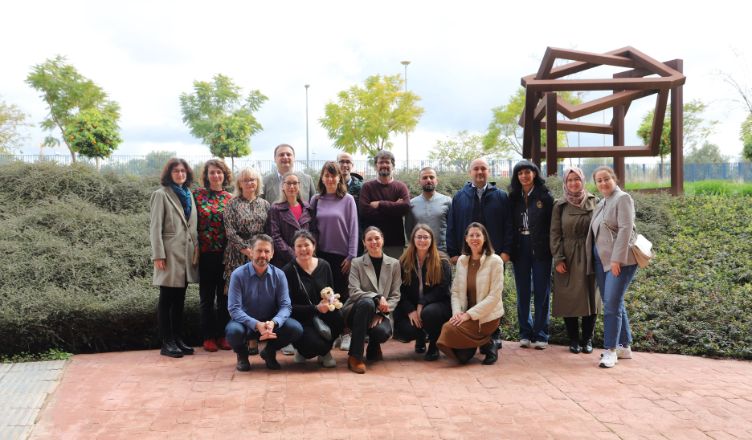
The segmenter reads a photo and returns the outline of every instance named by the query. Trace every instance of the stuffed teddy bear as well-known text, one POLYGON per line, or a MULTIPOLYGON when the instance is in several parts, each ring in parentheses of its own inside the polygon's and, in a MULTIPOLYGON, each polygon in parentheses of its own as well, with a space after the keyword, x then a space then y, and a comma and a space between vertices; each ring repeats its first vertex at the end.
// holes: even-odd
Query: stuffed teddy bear
POLYGON ((334 311, 336 309, 340 309, 343 305, 339 298, 340 298, 340 294, 335 293, 331 287, 327 287, 322 289, 320 293, 322 299, 328 302, 328 306, 330 311, 334 311))

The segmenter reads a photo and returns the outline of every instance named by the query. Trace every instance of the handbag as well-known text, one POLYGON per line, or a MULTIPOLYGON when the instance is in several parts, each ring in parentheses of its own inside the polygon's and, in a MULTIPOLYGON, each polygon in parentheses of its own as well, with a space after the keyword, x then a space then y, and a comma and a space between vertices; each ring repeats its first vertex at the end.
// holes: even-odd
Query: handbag
POLYGON ((647 267, 654 256, 652 249, 653 246, 651 242, 641 234, 637 233, 634 240, 630 246, 632 252, 639 267, 643 268, 647 267))
MULTIPOLYGON (((327 323, 322 320, 319 316, 314 316, 312 320, 314 328, 320 336, 324 339, 328 341, 332 341, 332 334, 331 329, 327 323)), ((310 305, 314 306, 313 305, 308 294, 307 290, 301 280, 296 264, 293 261, 292 265, 295 271, 299 284, 299 285, 310 305)))
MULTIPOLYGON (((644 235, 637 233, 635 228, 633 226, 632 236, 630 242, 630 250, 634 257, 639 268, 646 268, 655 255, 652 250, 653 245, 644 235)), ((609 230, 612 234, 613 239, 613 234, 617 229, 612 227, 604 221, 603 223, 609 230)))

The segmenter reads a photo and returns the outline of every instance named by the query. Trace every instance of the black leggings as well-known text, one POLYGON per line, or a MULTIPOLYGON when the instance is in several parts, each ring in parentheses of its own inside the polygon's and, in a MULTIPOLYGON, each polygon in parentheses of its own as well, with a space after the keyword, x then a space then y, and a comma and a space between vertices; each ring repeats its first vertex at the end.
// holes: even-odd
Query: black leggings
POLYGON ((564 320, 568 336, 571 341, 585 341, 593 338, 594 329, 596 321, 597 315, 592 315, 581 317, 582 324, 581 329, 582 327, 581 339, 580 336, 580 330, 578 324, 578 317, 565 317, 564 320))
POLYGON ((204 340, 223 337, 225 328, 230 319, 227 307, 227 296, 224 291, 225 283, 223 276, 224 270, 223 255, 220 251, 215 253, 204 253, 200 254, 199 269, 200 281, 199 285, 201 330, 204 340))
POLYGON ((395 322, 394 326, 395 338, 401 341, 406 342, 415 340, 427 334, 430 342, 436 342, 440 334, 443 324, 448 321, 451 316, 451 305, 447 302, 437 302, 426 305, 423 309, 420 317, 424 327, 420 330, 412 325, 408 316, 398 305, 393 314, 395 322))
POLYGON ((160 334, 163 341, 170 341, 181 338, 182 330, 182 324, 185 296, 187 287, 172 287, 160 286, 160 291, 158 303, 158 318, 160 334))

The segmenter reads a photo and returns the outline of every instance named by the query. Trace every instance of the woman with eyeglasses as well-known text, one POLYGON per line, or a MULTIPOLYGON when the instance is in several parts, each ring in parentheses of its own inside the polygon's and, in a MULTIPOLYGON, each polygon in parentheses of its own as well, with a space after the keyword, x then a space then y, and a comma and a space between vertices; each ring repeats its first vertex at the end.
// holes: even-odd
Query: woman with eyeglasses
POLYGON ((439 253, 433 230, 428 225, 420 223, 413 228, 408 246, 399 261, 402 271, 402 280, 400 301, 394 311, 395 339, 405 343, 415 340, 415 353, 424 353, 425 361, 436 361, 439 357, 439 350, 437 344, 442 325, 450 319, 452 310, 450 300, 451 271, 450 262, 439 253), (428 336, 429 345, 426 351, 426 336, 428 336))
POLYGON ((161 187, 152 194, 150 200, 150 237, 152 258, 154 266, 153 285, 159 286, 158 315, 159 328, 162 341, 161 355, 178 358, 195 353, 194 349, 183 342, 181 335, 185 295, 189 283, 199 281, 198 267, 199 251, 196 205, 190 189, 193 179, 193 172, 185 159, 171 158, 163 169, 160 180, 161 187))
POLYGON ((282 192, 279 201, 271 205, 269 213, 269 231, 274 243, 274 255, 271 263, 280 269, 294 258, 294 248, 293 235, 300 230, 308 230, 312 220, 309 204, 302 200, 300 193, 300 178, 296 173, 288 172, 282 176, 281 183, 282 192))

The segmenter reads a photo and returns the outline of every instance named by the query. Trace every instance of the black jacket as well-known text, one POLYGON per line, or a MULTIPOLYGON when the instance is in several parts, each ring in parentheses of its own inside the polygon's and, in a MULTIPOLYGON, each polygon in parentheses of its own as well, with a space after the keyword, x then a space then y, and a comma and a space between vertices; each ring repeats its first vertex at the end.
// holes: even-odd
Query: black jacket
POLYGON ((545 186, 537 185, 528 197, 526 206, 522 191, 510 194, 512 205, 512 221, 514 230, 513 249, 511 257, 513 263, 520 253, 520 231, 523 225, 523 218, 525 211, 527 211, 533 258, 540 260, 552 259, 550 249, 550 226, 554 199, 550 192, 545 186))
MULTIPOLYGON (((418 304, 426 305, 437 302, 443 302, 450 303, 451 269, 450 263, 445 259, 441 259, 442 277, 442 282, 438 284, 430 286, 424 286, 423 294, 422 298, 419 298, 419 288, 417 275, 414 270, 411 274, 411 282, 408 286, 403 282, 400 288, 401 295, 397 308, 407 314, 416 310, 418 304)), ((423 267, 422 274, 424 280, 425 278, 425 267, 423 267)))

